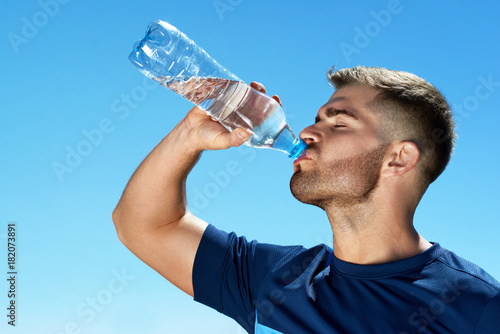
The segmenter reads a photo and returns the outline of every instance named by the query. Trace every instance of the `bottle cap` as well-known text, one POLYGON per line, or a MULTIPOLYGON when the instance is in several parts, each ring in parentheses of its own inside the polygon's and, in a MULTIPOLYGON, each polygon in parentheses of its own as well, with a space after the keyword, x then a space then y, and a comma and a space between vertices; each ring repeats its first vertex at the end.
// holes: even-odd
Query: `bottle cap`
POLYGON ((295 160, 302 156, 306 151, 308 146, 307 145, 302 139, 298 139, 298 142, 293 149, 290 154, 289 157, 295 160))

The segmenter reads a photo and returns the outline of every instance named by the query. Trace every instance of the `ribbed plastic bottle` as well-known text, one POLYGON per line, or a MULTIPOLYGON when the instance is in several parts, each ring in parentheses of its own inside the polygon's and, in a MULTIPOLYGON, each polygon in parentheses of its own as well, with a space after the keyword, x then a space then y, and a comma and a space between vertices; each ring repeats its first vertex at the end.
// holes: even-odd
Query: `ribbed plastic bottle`
POLYGON ((190 101, 205 111, 230 131, 239 127, 247 129, 253 134, 245 144, 254 147, 275 149, 286 153, 295 160, 305 152, 307 145, 293 134, 286 121, 284 113, 280 105, 272 98, 252 88, 219 64, 184 34, 167 22, 156 20, 148 26, 145 37, 136 43, 129 59, 142 73, 160 84, 190 101))

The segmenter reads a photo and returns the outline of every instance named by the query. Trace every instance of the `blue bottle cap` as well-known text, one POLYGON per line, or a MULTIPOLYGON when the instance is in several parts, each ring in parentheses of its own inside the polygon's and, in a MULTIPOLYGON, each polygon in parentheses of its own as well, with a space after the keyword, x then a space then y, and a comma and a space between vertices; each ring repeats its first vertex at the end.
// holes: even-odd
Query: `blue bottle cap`
POLYGON ((302 156, 306 151, 308 146, 307 145, 302 139, 298 139, 298 142, 293 149, 290 154, 289 157, 295 160, 302 156))

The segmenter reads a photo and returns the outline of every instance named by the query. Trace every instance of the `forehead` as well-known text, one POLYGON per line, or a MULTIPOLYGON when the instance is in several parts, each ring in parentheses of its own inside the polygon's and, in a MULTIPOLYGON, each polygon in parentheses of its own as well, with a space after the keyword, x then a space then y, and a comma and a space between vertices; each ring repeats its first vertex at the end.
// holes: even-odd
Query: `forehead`
POLYGON ((365 112, 369 107, 369 105, 375 98, 378 95, 379 91, 375 88, 363 85, 352 85, 338 88, 331 96, 325 105, 338 107, 345 106, 345 107, 349 106, 352 108, 359 109, 359 112, 365 112))

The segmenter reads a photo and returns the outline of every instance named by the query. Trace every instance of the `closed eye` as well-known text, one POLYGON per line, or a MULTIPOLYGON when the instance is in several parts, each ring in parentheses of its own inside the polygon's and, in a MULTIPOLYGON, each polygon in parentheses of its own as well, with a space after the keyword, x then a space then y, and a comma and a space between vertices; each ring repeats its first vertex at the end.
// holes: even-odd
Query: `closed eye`
MULTIPOLYGON (((334 127, 337 128, 344 128, 348 126, 344 124, 343 124, 335 124, 334 127)), ((315 117, 315 123, 317 123, 321 121, 320 117, 316 116, 318 117, 315 117)))
MULTIPOLYGON (((358 118, 353 112, 342 109, 337 109, 330 107, 325 110, 326 117, 327 119, 332 118, 336 119, 340 116, 341 117, 346 117, 351 120, 358 121, 358 118)), ((321 122, 321 118, 319 114, 315 117, 315 123, 321 122)), ((343 126, 338 126, 341 127, 346 127, 345 125, 343 126)), ((334 126, 337 127, 337 125, 334 126)))

